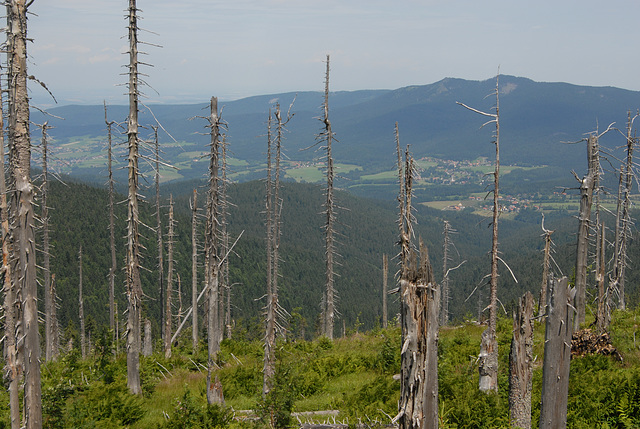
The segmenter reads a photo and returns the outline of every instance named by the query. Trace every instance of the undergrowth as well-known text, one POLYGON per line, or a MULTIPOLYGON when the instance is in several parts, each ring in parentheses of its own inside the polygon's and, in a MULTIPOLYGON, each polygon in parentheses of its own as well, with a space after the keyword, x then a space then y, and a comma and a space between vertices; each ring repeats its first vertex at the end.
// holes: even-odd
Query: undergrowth
MULTIPOLYGON (((217 374, 223 386, 226 406, 210 406, 205 402, 206 347, 203 343, 193 354, 187 339, 180 343, 169 360, 160 353, 141 358, 142 396, 130 395, 126 386, 126 356, 114 358, 110 345, 98 340, 97 352, 83 360, 75 349, 63 355, 56 361, 42 364, 43 428, 171 428, 238 427, 249 429, 267 426, 289 427, 308 420, 325 421, 330 417, 297 414, 311 411, 338 410, 336 421, 373 426, 387 424, 397 413, 400 384, 393 376, 400 373, 400 328, 392 327, 353 335, 332 341, 322 338, 312 341, 279 341, 276 349, 277 365, 273 391, 266 398, 261 398, 263 350, 259 341, 223 340, 217 362, 217 374)), ((610 337, 624 359, 620 362, 607 356, 589 356, 572 359, 568 411, 568 428, 623 428, 640 427, 640 340, 636 339, 639 312, 635 311, 614 313, 610 337)), ((500 364, 498 395, 478 392, 477 356, 483 327, 471 322, 441 329, 438 354, 440 428, 500 428, 509 426, 508 393, 508 356, 511 334, 511 319, 503 318, 498 325, 500 364)), ((536 321, 532 405, 532 423, 535 428, 539 420, 544 336, 544 326, 536 321)), ((0 395, 0 428, 9 426, 8 394, 4 390, 0 395)))

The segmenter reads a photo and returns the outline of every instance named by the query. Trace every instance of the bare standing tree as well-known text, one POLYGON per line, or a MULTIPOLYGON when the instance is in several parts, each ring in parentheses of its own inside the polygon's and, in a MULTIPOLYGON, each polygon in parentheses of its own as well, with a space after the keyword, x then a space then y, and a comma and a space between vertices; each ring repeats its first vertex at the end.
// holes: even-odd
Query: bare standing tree
POLYGON ((209 404, 222 402, 222 392, 218 390, 218 385, 213 378, 214 361, 220 349, 219 295, 220 258, 218 254, 220 197, 219 178, 220 117, 219 117, 216 97, 212 97, 210 103, 210 115, 207 119, 209 123, 207 126, 210 130, 210 153, 209 176, 209 187, 207 197, 206 231, 205 238, 205 267, 208 296, 208 319, 207 323, 208 351, 207 399, 209 404))
POLYGON ((386 329, 388 325, 388 310, 387 306, 388 282, 388 255, 383 253, 383 277, 382 300, 383 305, 382 312, 382 325, 383 329, 386 329))
POLYGON ((551 237, 554 231, 546 229, 544 225, 544 212, 542 215, 542 225, 543 235, 545 239, 544 255, 543 260, 543 271, 540 294, 540 298, 538 306, 538 315, 541 316, 545 314, 546 310, 547 297, 546 295, 549 276, 551 256, 551 246, 553 243, 551 237))
POLYGON ((192 212, 192 343, 193 351, 197 350, 198 338, 198 325, 197 298, 198 294, 197 279, 197 209, 197 190, 193 189, 192 212))
POLYGON ((13 276, 11 260, 14 256, 11 240, 11 233, 9 225, 9 216, 7 200, 7 190, 5 174, 5 133, 4 120, 3 97, 4 92, 1 88, 1 79, 0 81, 0 160, 1 164, 0 177, 0 212, 2 247, 2 266, 1 271, 2 275, 4 298, 4 333, 5 339, 4 348, 6 365, 5 370, 5 377, 8 384, 11 428, 16 429, 20 428, 20 410, 19 385, 22 368, 18 355, 16 336, 16 325, 21 317, 20 303, 16 299, 17 293, 16 289, 17 283, 13 276))
POLYGON ((27 10, 33 1, 21 0, 8 0, 6 4, 7 10, 7 38, 8 86, 9 152, 11 183, 11 239, 14 251, 12 271, 15 275, 17 295, 15 299, 22 304, 22 317, 20 331, 16 337, 21 338, 24 367, 24 424, 27 429, 40 428, 42 424, 40 361, 41 352, 38 325, 34 203, 34 188, 31 181, 30 167, 31 155, 31 145, 29 129, 29 97, 27 89, 27 10))
POLYGON ((86 349, 85 326, 84 308, 83 293, 83 277, 82 246, 80 246, 78 258, 79 262, 79 286, 78 290, 79 302, 79 310, 80 336, 80 345, 82 358, 85 359, 86 357, 86 349))
POLYGON ((612 292, 617 291, 619 298, 619 305, 620 309, 626 309, 625 288, 625 274, 627 263, 627 243, 631 235, 630 198, 634 176, 633 167, 634 166, 633 155, 634 148, 637 143, 638 138, 633 135, 633 124, 635 120, 640 114, 638 113, 632 117, 629 111, 628 116, 626 135, 626 158, 620 169, 618 194, 616 216, 614 261, 612 277, 608 289, 612 292))
POLYGON ((41 142, 42 158, 42 183, 40 187, 41 197, 41 210, 43 262, 43 276, 45 311, 45 360, 49 361, 57 357, 58 351, 56 347, 57 341, 55 334, 57 321, 52 317, 53 313, 53 307, 56 305, 54 297, 52 296, 50 263, 50 253, 48 191, 48 135, 47 130, 51 128, 46 121, 44 124, 37 126, 41 128, 42 136, 41 142))
MULTIPOLYGON (((164 292, 165 288, 164 281, 164 269, 163 256, 164 252, 162 230, 161 214, 160 195, 160 155, 158 133, 158 126, 151 126, 154 132, 155 154, 155 191, 156 223, 156 228, 158 259, 158 284, 160 300, 161 305, 165 303, 165 297, 164 292)), ((165 342, 165 353, 167 348, 166 341, 166 310, 161 312, 161 335, 165 342)), ((170 339, 171 334, 169 334, 170 339)))
POLYGON ((110 328, 114 334, 113 338, 115 339, 116 331, 115 319, 116 315, 115 306, 115 276, 117 267, 115 243, 114 210, 114 183, 112 165, 112 126, 114 122, 108 120, 106 102, 104 102, 105 119, 105 123, 107 127, 107 133, 108 139, 107 143, 108 173, 109 205, 109 226, 110 238, 111 260, 111 267, 109 273, 109 306, 110 328))
POLYGON ((131 394, 141 394, 139 366, 139 361, 141 334, 140 317, 143 295, 140 274, 140 243, 138 197, 138 185, 139 177, 138 160, 139 156, 138 119, 139 76, 138 67, 138 33, 136 0, 129 0, 128 17, 129 58, 129 80, 128 84, 129 104, 129 112, 127 128, 128 144, 128 200, 126 271, 126 279, 128 303, 127 338, 127 384, 131 394))
POLYGON ((167 248, 168 262, 167 280, 166 291, 165 314, 164 345, 165 358, 168 359, 171 357, 171 353, 172 313, 173 276, 173 267, 174 225, 174 215, 173 198, 170 194, 169 211, 169 220, 167 242, 168 250, 167 248))
POLYGON ((495 123, 494 141, 496 152, 494 175, 493 201, 492 232, 490 287, 489 320, 487 329, 483 332, 479 357, 479 370, 480 374, 479 387, 482 391, 498 391, 498 348, 496 332, 497 314, 498 261, 499 257, 498 246, 498 221, 500 209, 499 203, 500 139, 499 104, 499 76, 498 74, 494 91, 496 102, 495 113, 487 113, 468 106, 462 103, 458 103, 469 110, 490 118, 484 125, 495 123))
POLYGON ((324 322, 324 333, 329 339, 333 339, 334 330, 335 308, 335 272, 334 265, 336 253, 335 229, 336 215, 336 208, 334 196, 334 186, 335 172, 332 153, 332 144, 334 137, 329 116, 329 86, 330 56, 327 54, 326 63, 325 84, 322 121, 325 129, 319 134, 318 138, 325 143, 326 153, 326 168, 327 180, 325 210, 326 221, 325 228, 325 247, 326 269, 325 297, 324 322))

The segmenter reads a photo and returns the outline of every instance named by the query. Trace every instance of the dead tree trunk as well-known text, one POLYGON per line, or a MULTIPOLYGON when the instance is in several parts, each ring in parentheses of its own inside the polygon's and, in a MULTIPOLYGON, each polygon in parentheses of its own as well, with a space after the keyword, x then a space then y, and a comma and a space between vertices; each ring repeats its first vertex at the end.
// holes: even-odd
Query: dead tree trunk
POLYGON ((273 377, 275 373, 275 333, 276 325, 274 304, 277 304, 277 292, 274 293, 274 233, 274 211, 272 155, 272 132, 271 134, 272 120, 271 109, 269 109, 269 113, 267 125, 267 167, 266 190, 266 216, 267 238, 267 295, 264 349, 263 376, 263 387, 262 394, 264 399, 271 390, 273 377))
POLYGON ((605 272, 606 270, 605 263, 606 229, 603 221, 599 230, 599 238, 600 246, 599 259, 597 262, 597 274, 596 279, 598 286, 598 304, 596 316, 596 323, 598 332, 602 333, 608 330, 609 326, 609 303, 608 288, 605 288, 605 272))
POLYGON ((193 189, 192 214, 192 345, 194 353, 197 349, 198 341, 198 325, 197 298, 198 294, 197 277, 197 209, 197 190, 193 189))
POLYGON ((152 328, 150 319, 145 319, 144 328, 144 334, 142 352, 143 356, 151 356, 153 352, 152 339, 152 334, 151 330, 152 328))
MULTIPOLYGON (((220 164, 221 168, 220 195, 220 220, 219 220, 221 244, 220 249, 220 254, 224 255, 228 252, 229 246, 229 233, 227 227, 227 217, 229 213, 229 205, 227 187, 228 183, 227 174, 227 146, 226 135, 223 134, 220 146, 220 164)), ((226 323, 227 312, 224 310, 230 310, 229 302, 225 308, 225 291, 227 298, 230 298, 229 267, 229 261, 226 257, 222 262, 220 273, 220 278, 221 282, 219 291, 220 295, 219 302, 220 307, 219 314, 219 333, 221 342, 224 337, 224 327, 228 325, 226 323)))
POLYGON ((388 289, 388 258, 387 254, 383 254, 383 277, 382 300, 382 328, 386 330, 388 323, 387 293, 388 289))
POLYGON ((207 399, 210 404, 215 403, 219 400, 221 392, 217 392, 215 380, 212 376, 214 368, 214 361, 220 348, 219 303, 219 263, 220 259, 218 254, 219 226, 219 205, 220 201, 219 188, 219 157, 220 135, 220 121, 217 106, 217 98, 212 96, 210 106, 210 117, 208 118, 211 138, 210 145, 209 186, 207 198, 207 213, 205 243, 206 275, 208 294, 208 311, 207 315, 208 323, 207 333, 208 337, 208 356, 207 399))
POLYGON ((633 153, 634 147, 637 142, 637 138, 632 135, 633 124, 639 113, 632 117, 629 111, 628 118, 626 141, 627 139, 626 158, 625 162, 620 168, 620 173, 616 219, 615 242, 615 248, 613 272, 609 287, 609 296, 615 291, 618 295, 619 299, 619 309, 626 309, 625 290, 625 272, 627 264, 627 242, 631 234, 630 230, 631 222, 629 210, 630 206, 630 198, 632 185, 634 176, 633 169, 633 153))
POLYGON ((172 194, 170 197, 168 235, 167 239, 168 253, 168 266, 167 277, 166 296, 165 315, 164 346, 165 358, 168 359, 171 357, 172 311, 173 278, 173 255, 174 233, 173 201, 172 194))
MULTIPOLYGON (((407 152, 405 158, 404 178, 399 197, 400 205, 400 223, 401 233, 400 238, 402 271, 400 281, 402 333, 401 368, 401 396, 399 404, 399 412, 395 419, 401 429, 418 428, 438 428, 438 386, 437 351, 439 320, 438 313, 440 302, 440 291, 435 282, 426 247, 420 239, 420 262, 418 266, 417 256, 411 245, 412 230, 411 221, 412 179, 414 167, 413 160, 407 152)), ((396 125, 396 140, 398 140, 396 125)))
POLYGON ((549 283, 543 369, 543 377, 540 418, 539 425, 540 429, 561 429, 566 427, 570 362, 571 354, 571 345, 574 310, 572 305, 575 289, 569 289, 567 277, 558 280, 552 278, 549 283))
POLYGON ((42 173, 41 196, 41 215, 42 229, 43 277, 45 312, 45 360, 49 361, 53 359, 57 356, 57 350, 55 349, 54 326, 57 322, 52 317, 52 309, 55 305, 55 301, 51 295, 50 247, 49 230, 49 218, 47 201, 48 193, 48 140, 47 129, 50 129, 46 121, 43 125, 39 126, 42 131, 41 150, 42 148, 42 173))
POLYGON ((11 428, 16 429, 20 428, 20 410, 19 385, 22 368, 18 355, 16 336, 16 326, 21 317, 21 304, 16 300, 17 294, 17 280, 13 277, 12 264, 14 253, 11 241, 11 232, 9 226, 9 216, 7 200, 7 189, 5 175, 5 146, 4 131, 3 92, 0 85, 0 160, 1 164, 0 177, 0 212, 2 247, 2 265, 4 301, 4 331, 5 378, 8 384, 11 428))
POLYGON ((513 318, 513 334, 509 359, 510 364, 509 383, 509 394, 510 424, 512 428, 531 429, 531 406, 533 350, 533 309, 534 303, 533 296, 529 291, 520 300, 518 308, 513 318))
POLYGON ((83 295, 83 273, 82 250, 82 246, 80 246, 78 261, 79 259, 79 287, 78 291, 79 301, 79 310, 80 338, 80 345, 82 358, 85 359, 86 357, 86 349, 85 326, 84 310, 83 295))
POLYGON ((23 0, 11 0, 7 2, 7 34, 9 113, 8 111, 9 125, 10 165, 12 188, 11 216, 12 220, 12 241, 15 254, 13 271, 19 295, 15 298, 21 301, 23 310, 20 331, 17 338, 22 338, 22 355, 24 359, 24 422, 27 429, 42 427, 42 417, 40 363, 41 354, 38 325, 34 203, 34 191, 30 173, 31 145, 29 129, 29 98, 27 88, 27 9, 30 2, 23 0))
POLYGON ((326 218, 325 231, 325 247, 326 269, 324 325, 324 335, 333 340, 335 311, 335 278, 334 261, 336 253, 335 232, 336 210, 334 195, 334 183, 335 173, 332 154, 332 148, 333 134, 329 117, 329 84, 330 58, 327 54, 326 63, 325 86, 323 108, 323 117, 324 131, 319 135, 326 145, 326 165, 327 181, 325 211, 326 218))
POLYGON ((593 195, 596 177, 598 173, 596 164, 598 148, 598 137, 595 135, 590 135, 587 140, 588 171, 587 175, 580 181, 580 201, 579 224, 576 257, 576 277, 575 281, 576 291, 576 305, 577 315, 574 321, 574 330, 578 330, 581 324, 585 322, 587 276, 588 264, 589 232, 589 228, 593 195))
MULTIPOLYGON (((164 270, 163 258, 164 252, 162 228, 161 216, 160 193, 160 155, 158 135, 158 127, 153 125, 155 148, 155 195, 156 217, 156 227, 158 262, 158 285, 161 307, 166 301, 165 297, 164 270)), ((161 335, 165 342, 165 354, 166 352, 166 307, 165 310, 160 312, 161 314, 161 319, 160 323, 161 327, 161 335)), ((169 339, 171 336, 169 333, 169 339)))
POLYGON ((491 118, 485 125, 495 122, 495 129, 494 142, 496 150, 495 166, 494 173, 492 232, 491 262, 489 318, 487 330, 482 334, 481 347, 479 358, 479 371, 480 375, 479 386, 480 390, 497 392, 498 388, 498 347, 496 334, 497 312, 498 262, 499 258, 498 245, 498 220, 500 211, 499 198, 500 144, 499 99, 499 88, 497 75, 495 91, 496 102, 495 113, 486 113, 460 103, 464 107, 478 114, 491 118))
POLYGON ((550 266, 551 254, 550 256, 552 241, 551 236, 554 231, 549 230, 545 229, 544 224, 544 213, 542 216, 542 226, 543 234, 545 238, 545 244, 543 262, 543 271, 540 294, 538 313, 539 317, 545 314, 546 308, 546 304, 547 300, 546 295, 548 284, 550 266))
POLYGON ((114 340, 116 333, 115 319, 116 315, 115 306, 115 278, 117 267, 115 243, 114 210, 114 183, 112 167, 112 129, 113 121, 108 121, 106 103, 104 103, 105 117, 105 122, 108 132, 108 144, 107 148, 108 162, 108 175, 109 197, 109 226, 110 238, 111 260, 111 267, 109 273, 109 306, 110 328, 113 333, 114 340))
POLYGON ((138 33, 136 0, 129 0, 128 16, 129 22, 129 74, 128 90, 129 94, 128 141, 128 201, 126 273, 126 279, 128 303, 127 340, 127 384, 131 394, 141 394, 139 367, 140 341, 141 333, 140 324, 142 300, 142 290, 140 274, 140 241, 139 226, 138 189, 139 172, 138 165, 139 152, 138 127, 138 98, 139 94, 138 85, 139 81, 138 64, 138 33))
POLYGON ((451 243, 450 235, 451 229, 450 223, 448 221, 444 221, 444 228, 443 235, 444 233, 443 250, 443 277, 441 289, 442 297, 442 301, 440 315, 441 320, 440 321, 441 325, 446 325, 448 322, 449 314, 448 310, 449 296, 448 262, 450 261, 450 255, 449 250, 451 243))

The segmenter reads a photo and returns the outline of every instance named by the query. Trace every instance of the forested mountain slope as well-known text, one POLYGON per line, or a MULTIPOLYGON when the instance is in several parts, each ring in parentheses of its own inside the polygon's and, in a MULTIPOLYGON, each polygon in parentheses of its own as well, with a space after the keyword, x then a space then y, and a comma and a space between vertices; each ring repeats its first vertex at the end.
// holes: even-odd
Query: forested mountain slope
MULTIPOLYGON (((362 168, 351 174, 353 178, 389 169, 393 158, 395 121, 399 123, 402 145, 410 145, 416 158, 427 156, 455 160, 472 160, 482 156, 492 157, 491 133, 489 129, 479 130, 484 120, 456 104, 463 102, 485 111, 492 109, 495 99, 486 96, 495 89, 495 79, 476 81, 448 78, 428 85, 417 85, 391 90, 343 92, 331 93, 330 100, 332 126, 338 140, 333 148, 336 161, 362 168)), ((503 163, 522 166, 545 165, 580 171, 584 164, 584 151, 566 143, 580 140, 586 133, 605 128, 614 121, 619 129, 624 129, 628 111, 636 111, 640 105, 640 93, 611 87, 590 87, 559 83, 545 83, 514 76, 500 76, 501 152, 503 163)), ((238 171, 264 162, 264 144, 268 109, 278 102, 286 110, 295 98, 284 149, 289 159, 304 162, 316 160, 320 154, 312 150, 299 150, 314 144, 319 127, 318 117, 322 100, 322 92, 301 92, 266 95, 219 103, 222 108, 222 118, 229 124, 226 133, 234 156, 239 162, 238 171)), ((51 109, 51 113, 65 120, 48 117, 34 110, 32 120, 36 123, 48 122, 55 128, 50 131, 54 155, 51 160, 61 171, 93 181, 104 164, 106 133, 103 106, 62 106, 51 109)), ((156 118, 171 137, 161 130, 160 137, 165 159, 181 170, 175 174, 184 179, 202 178, 208 164, 199 158, 207 150, 206 121, 196 118, 207 114, 207 95, 203 95, 203 103, 187 105, 150 105, 141 110, 140 119, 143 126, 156 125, 156 118)), ((109 120, 123 122, 128 108, 124 106, 108 106, 109 120)), ((613 148, 623 144, 619 134, 611 133, 600 140, 602 145, 613 148)), ((250 169, 237 180, 257 178, 250 169)), ((151 129, 147 128, 140 137, 151 138, 151 129)), ((117 126, 114 135, 118 141, 117 126)))
MULTIPOLYGON (((53 183, 50 191, 52 251, 52 271, 55 275, 60 305, 58 316, 63 330, 70 325, 78 326, 78 249, 83 247, 84 304, 91 326, 108 324, 108 300, 107 277, 110 261, 107 202, 108 196, 105 190, 68 180, 65 184, 53 183)), ((382 259, 383 252, 393 257, 397 253, 396 203, 359 198, 345 193, 338 193, 338 205, 344 208, 339 213, 339 264, 336 284, 340 317, 336 325, 341 333, 343 322, 348 330, 356 327, 371 328, 381 321, 382 259)), ((314 335, 324 287, 323 192, 319 186, 286 182, 283 186, 280 303, 290 313, 296 313, 299 323, 306 324, 306 335, 314 335)), ((443 221, 447 219, 458 232, 452 237, 457 247, 450 267, 466 262, 450 275, 452 288, 450 308, 454 318, 475 317, 478 309, 478 296, 487 296, 486 280, 482 280, 489 270, 490 227, 486 219, 464 212, 443 211, 419 207, 416 212, 416 234, 427 242, 437 280, 441 279, 443 221), (479 290, 467 299, 476 286, 479 290)), ((265 285, 264 183, 255 181, 230 186, 230 197, 233 204, 229 224, 233 239, 244 230, 231 258, 232 314, 238 328, 259 336, 265 285)), ((526 289, 538 296, 540 285, 543 241, 539 213, 526 211, 513 220, 500 222, 500 247, 503 257, 519 280, 516 284, 507 270, 501 267, 499 297, 507 310, 526 289)), ((169 191, 176 199, 177 238, 175 249, 176 270, 181 280, 184 312, 188 308, 191 294, 191 220, 188 200, 194 187, 202 183, 186 182, 165 188, 162 216, 166 231, 169 191)), ((144 239, 143 283, 145 312, 152 320, 157 333, 160 311, 155 233, 151 228, 141 228, 144 239)), ((545 227, 556 230, 553 236, 557 246, 556 259, 564 275, 572 276, 574 256, 574 233, 577 229, 576 220, 567 213, 546 219, 545 227)), ((632 306, 637 302, 639 270, 636 262, 640 247, 634 240, 630 248, 631 262, 627 289, 632 306)), ((117 207, 117 241, 118 261, 121 267, 124 256, 124 230, 126 205, 120 203, 117 207)), ((116 295, 121 315, 125 305, 123 271, 119 269, 116 284, 116 295)), ((154 208, 147 201, 141 207, 143 223, 154 226, 154 208)), ((394 287, 393 276, 396 270, 396 259, 390 259, 390 288, 394 287)), ((390 319, 397 313, 397 297, 390 298, 390 319)), ((199 207, 205 199, 204 189, 199 187, 199 207)), ((202 288, 202 267, 200 267, 200 283, 202 288)), ((205 222, 201 218, 200 235, 205 222)), ((487 301, 483 299, 480 304, 483 309, 487 301)))

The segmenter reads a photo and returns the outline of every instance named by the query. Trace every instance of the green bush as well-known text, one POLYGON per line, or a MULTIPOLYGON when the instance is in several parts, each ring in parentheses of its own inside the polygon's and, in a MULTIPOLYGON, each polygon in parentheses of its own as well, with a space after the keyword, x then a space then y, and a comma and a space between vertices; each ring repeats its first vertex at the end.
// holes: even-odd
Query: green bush
POLYGON ((189 390, 185 390, 183 396, 176 401, 173 413, 167 421, 159 427, 169 429, 197 429, 220 428, 227 427, 231 422, 233 418, 233 413, 230 409, 220 405, 215 404, 211 405, 207 404, 198 405, 189 390))

